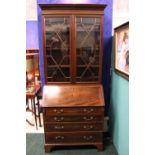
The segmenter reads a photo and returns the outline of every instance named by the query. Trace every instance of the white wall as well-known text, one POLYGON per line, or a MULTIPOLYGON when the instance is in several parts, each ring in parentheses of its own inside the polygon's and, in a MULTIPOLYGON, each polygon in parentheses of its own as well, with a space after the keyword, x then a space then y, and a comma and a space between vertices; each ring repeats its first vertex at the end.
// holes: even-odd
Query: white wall
POLYGON ((129 0, 113 0, 113 28, 114 28, 128 21, 129 21, 129 0))
POLYGON ((36 21, 37 19, 37 5, 36 0, 26 0, 26 21, 36 21))

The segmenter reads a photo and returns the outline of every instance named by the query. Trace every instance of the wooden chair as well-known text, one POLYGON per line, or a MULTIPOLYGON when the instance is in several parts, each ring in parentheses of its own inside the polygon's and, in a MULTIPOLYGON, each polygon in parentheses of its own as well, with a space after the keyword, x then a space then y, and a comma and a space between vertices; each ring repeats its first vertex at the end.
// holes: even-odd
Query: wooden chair
MULTIPOLYGON (((26 97, 26 112, 32 112, 30 113, 34 114, 33 110, 30 109, 28 103, 28 99, 26 97)), ((26 121, 29 125, 34 126, 33 122, 32 124, 26 117, 26 121)))

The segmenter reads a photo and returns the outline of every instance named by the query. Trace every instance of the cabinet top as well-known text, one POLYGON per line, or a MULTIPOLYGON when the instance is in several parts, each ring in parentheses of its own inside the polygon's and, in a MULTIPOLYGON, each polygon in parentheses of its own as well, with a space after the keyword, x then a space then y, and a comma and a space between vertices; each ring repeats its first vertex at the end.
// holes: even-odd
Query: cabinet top
POLYGON ((101 84, 95 85, 97 84, 89 84, 85 85, 62 85, 48 86, 44 86, 43 93, 42 107, 70 107, 87 106, 104 106, 104 95, 103 91, 102 86, 101 84))
POLYGON ((103 4, 39 4, 39 6, 40 6, 42 10, 52 10, 50 9, 55 10, 59 10, 57 9, 62 10, 87 10, 85 9, 89 10, 93 10, 95 9, 97 10, 101 10, 103 11, 107 5, 103 4))

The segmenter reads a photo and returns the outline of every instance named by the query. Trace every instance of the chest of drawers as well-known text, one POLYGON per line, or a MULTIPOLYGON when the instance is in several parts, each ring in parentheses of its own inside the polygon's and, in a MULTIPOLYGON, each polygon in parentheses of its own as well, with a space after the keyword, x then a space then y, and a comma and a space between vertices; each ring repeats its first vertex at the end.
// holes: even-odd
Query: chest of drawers
POLYGON ((103 135, 104 101, 103 91, 101 85, 64 85, 62 86, 45 86, 43 93, 43 119, 44 123, 45 141, 45 152, 50 152, 53 147, 58 146, 62 146, 85 145, 95 145, 99 150, 103 150, 103 135))

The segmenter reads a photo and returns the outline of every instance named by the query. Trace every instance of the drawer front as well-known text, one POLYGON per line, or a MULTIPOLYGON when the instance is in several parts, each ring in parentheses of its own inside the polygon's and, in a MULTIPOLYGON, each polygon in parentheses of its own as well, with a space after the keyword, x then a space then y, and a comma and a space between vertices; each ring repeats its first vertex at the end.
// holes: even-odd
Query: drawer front
POLYGON ((45 122, 44 127, 45 132, 58 132, 69 131, 67 132, 72 131, 103 131, 103 123, 46 123, 45 122))
POLYGON ((102 132, 88 132, 74 133, 68 132, 70 133, 65 133, 61 132, 63 133, 45 133, 45 142, 48 143, 82 143, 80 142, 85 143, 87 143, 102 142, 103 136, 102 132))
POLYGON ((44 122, 52 122, 50 123, 59 122, 99 122, 103 121, 103 115, 91 115, 89 116, 44 116, 44 122))
POLYGON ((75 115, 89 115, 94 114, 99 115, 97 114, 102 114, 104 111, 103 107, 75 107, 77 108, 73 107, 74 108, 70 107, 62 108, 61 107, 57 108, 53 108, 49 107, 51 108, 44 108, 44 115, 48 116, 63 115, 67 116, 68 115, 72 116, 75 115))

